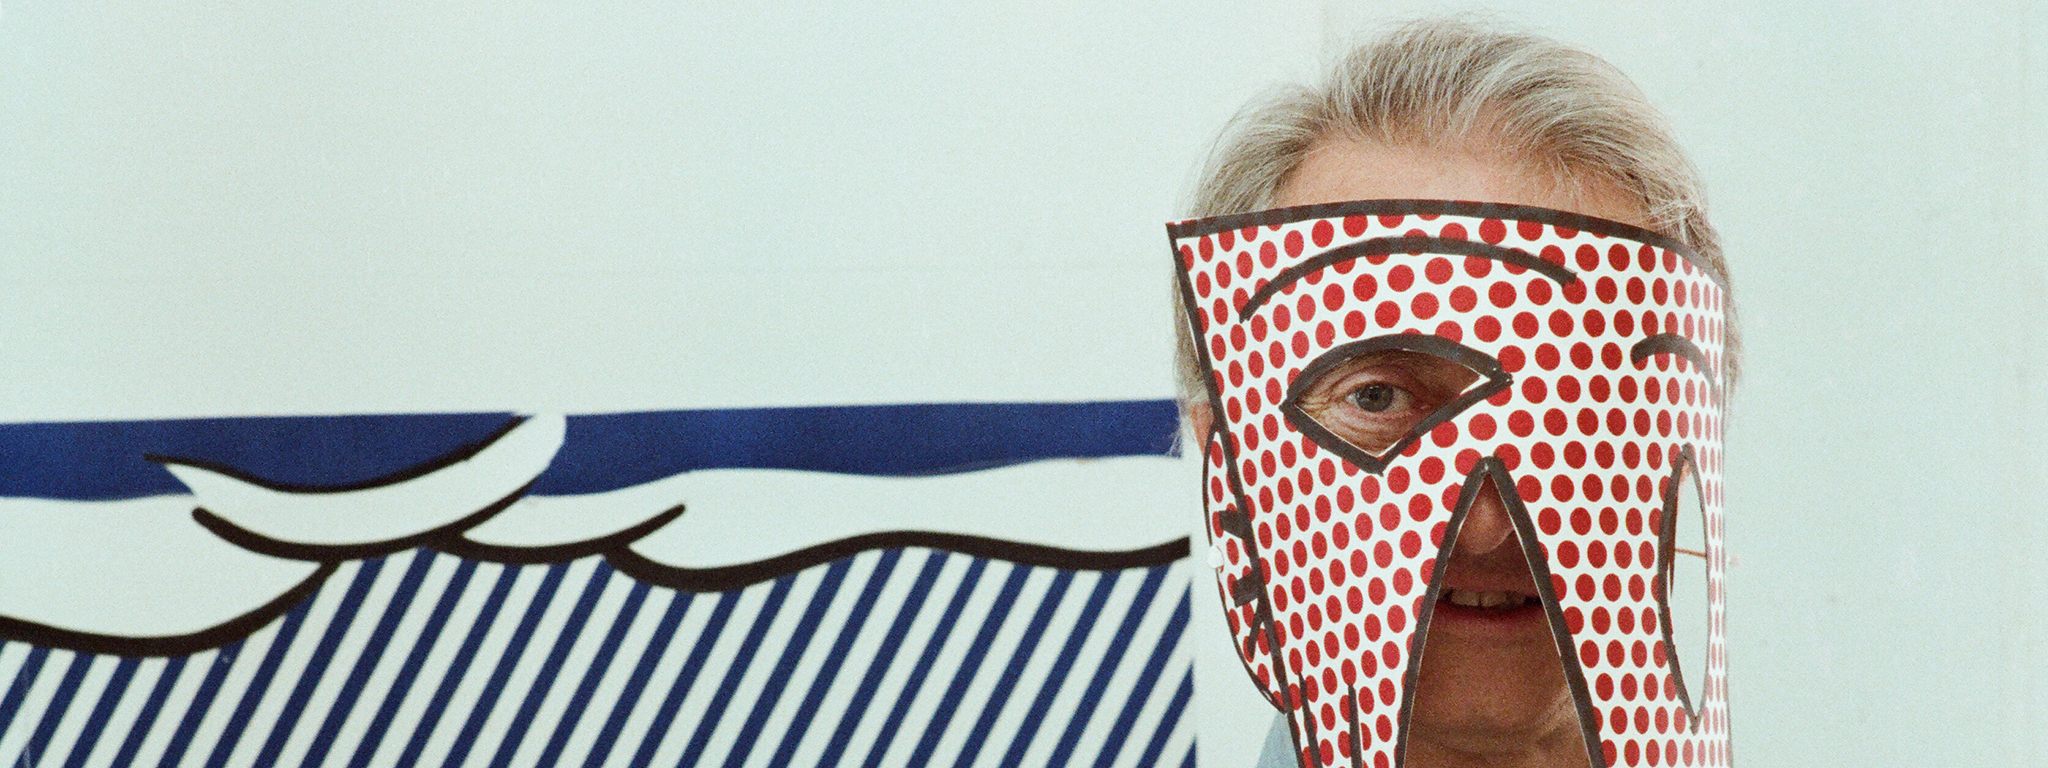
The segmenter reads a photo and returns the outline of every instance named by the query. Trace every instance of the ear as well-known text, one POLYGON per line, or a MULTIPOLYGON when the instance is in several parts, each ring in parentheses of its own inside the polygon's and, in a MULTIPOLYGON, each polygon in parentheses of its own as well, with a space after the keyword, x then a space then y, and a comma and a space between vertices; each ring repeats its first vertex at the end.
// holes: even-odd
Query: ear
POLYGON ((1206 446, 1214 423, 1214 414, 1208 402, 1198 402, 1187 404, 1185 410, 1186 418, 1193 430, 1193 438, 1197 446, 1206 446))

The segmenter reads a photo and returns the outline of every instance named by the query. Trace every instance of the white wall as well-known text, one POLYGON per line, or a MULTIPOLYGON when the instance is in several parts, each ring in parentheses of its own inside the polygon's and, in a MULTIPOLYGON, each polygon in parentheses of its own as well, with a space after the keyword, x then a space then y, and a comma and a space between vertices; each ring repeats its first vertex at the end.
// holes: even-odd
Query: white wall
MULTIPOLYGON (((836 2, 784 9, 651 3, 14 2, 0 4, 0 420, 499 409, 591 411, 788 404, 1144 398, 1171 394, 1163 228, 1215 128, 1263 85, 1307 76, 1359 29, 1443 3, 914 3, 836 2)), ((2048 260, 2028 235, 2048 228, 2048 14, 2018 0, 1929 8, 1579 0, 1488 4, 1501 18, 1582 44, 1622 66, 1667 110, 1706 175, 1733 265, 1750 348, 1730 430, 1731 668, 1736 753, 1746 766, 2048 764, 2048 559, 2048 372, 2041 361, 2048 260)), ((1203 679, 1204 764, 1246 765, 1264 728, 1234 663, 1203 679)))

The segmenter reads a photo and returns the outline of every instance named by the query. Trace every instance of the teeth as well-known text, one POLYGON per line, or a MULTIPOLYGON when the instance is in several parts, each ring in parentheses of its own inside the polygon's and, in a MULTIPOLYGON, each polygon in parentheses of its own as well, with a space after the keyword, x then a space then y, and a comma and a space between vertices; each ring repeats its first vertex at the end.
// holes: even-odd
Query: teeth
POLYGON ((1518 593, 1501 591, 1445 590, 1444 599, 1459 606, 1491 609, 1512 606, 1519 607, 1531 601, 1530 596, 1518 593))

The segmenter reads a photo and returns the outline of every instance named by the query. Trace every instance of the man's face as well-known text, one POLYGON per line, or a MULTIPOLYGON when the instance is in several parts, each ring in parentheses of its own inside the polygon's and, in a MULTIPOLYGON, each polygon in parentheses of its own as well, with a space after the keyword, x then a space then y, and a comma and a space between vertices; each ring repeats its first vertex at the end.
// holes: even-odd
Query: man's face
MULTIPOLYGON (((1427 608, 1417 607, 1405 612, 1396 608, 1382 618, 1378 613, 1364 620, 1365 634, 1377 636, 1384 628, 1390 636, 1399 635, 1397 623, 1426 625, 1421 662, 1412 671, 1405 684, 1412 687, 1412 701, 1406 702, 1410 707, 1401 726, 1406 738, 1406 764, 1411 768, 1439 764, 1461 756, 1466 759, 1483 756, 1510 764, 1566 765, 1586 763, 1588 752, 1584 734, 1632 730, 1628 727, 1588 729, 1574 700, 1564 665, 1559 656, 1558 627, 1553 626, 1552 611, 1558 611, 1557 605, 1546 606, 1541 597, 1546 591, 1538 588, 1535 575, 1540 572, 1556 577, 1560 574, 1548 568, 1533 568, 1527 553, 1534 551, 1542 560, 1550 543, 1531 549, 1517 532, 1517 523, 1495 482, 1490 482, 1484 473, 1460 475, 1473 468, 1461 466, 1447 471, 1444 462, 1438 461, 1434 470, 1404 466, 1400 464, 1421 464, 1435 459, 1425 458, 1418 461, 1413 446, 1403 450, 1400 441, 1413 435, 1419 424, 1428 427, 1427 421, 1439 414, 1458 410, 1461 403, 1485 405, 1477 400, 1483 395, 1490 395, 1489 400, 1498 403, 1525 399, 1532 395, 1521 387, 1528 384, 1544 385, 1544 375, 1530 376, 1509 386, 1508 391, 1500 392, 1499 381, 1510 377, 1496 367, 1494 358, 1462 345, 1428 340, 1442 338, 1443 332, 1432 335, 1425 324, 1419 332, 1411 328, 1408 335, 1395 334, 1372 320, 1363 325, 1344 323, 1331 340, 1316 340, 1322 354, 1294 352, 1295 361, 1284 382, 1287 391, 1284 404, 1271 397, 1271 388, 1282 384, 1277 378, 1269 382, 1267 401, 1271 401, 1271 410, 1284 411, 1287 424, 1303 433, 1300 451, 1290 450, 1293 446, 1284 445, 1276 451, 1271 447, 1288 441, 1287 435, 1280 435, 1278 440, 1267 430, 1265 454, 1279 454, 1280 463, 1287 464, 1300 453, 1304 466, 1308 465, 1307 452, 1316 450, 1317 445, 1342 447, 1347 459, 1346 472, 1317 481, 1313 473, 1304 471, 1300 479, 1292 483, 1281 481, 1280 497, 1298 494, 1302 501, 1328 490, 1327 486, 1341 486, 1356 480, 1363 475, 1377 475, 1360 486, 1378 493, 1383 487, 1391 499, 1397 482, 1404 487, 1412 483, 1444 482, 1445 496, 1433 511, 1427 501, 1393 512, 1385 525, 1360 525, 1348 527, 1358 533, 1325 537, 1322 528, 1327 527, 1323 507, 1329 496, 1318 498, 1316 515, 1290 515, 1275 507, 1288 507, 1287 503, 1273 504, 1271 492, 1276 487, 1268 483, 1257 491, 1245 487, 1246 496, 1262 498, 1250 503, 1252 520, 1278 524, 1282 539, 1307 540, 1312 546, 1296 546, 1291 559, 1282 544, 1276 560, 1269 559, 1265 579, 1283 584, 1278 591, 1284 593, 1289 580, 1299 581, 1302 573, 1319 570, 1327 564, 1324 560, 1336 561, 1337 565, 1330 567, 1331 579, 1311 578, 1312 591, 1321 595, 1323 585, 1329 584, 1332 595, 1343 592, 1330 582, 1343 575, 1344 539, 1353 539, 1350 572, 1359 583, 1365 582, 1357 565, 1362 564, 1375 575, 1372 582, 1373 605, 1382 603, 1381 595, 1390 583, 1398 595, 1388 595, 1397 604, 1403 595, 1419 598, 1424 584, 1409 586, 1403 582, 1434 582, 1437 590, 1427 608), (1435 523, 1435 535, 1448 537, 1449 541, 1412 542, 1396 538, 1396 530, 1401 526, 1428 531, 1430 522, 1435 523), (1386 536, 1386 542, 1401 552, 1394 567, 1387 568, 1385 544, 1377 548, 1363 545, 1365 537, 1376 534, 1386 536), (1453 505, 1465 510, 1461 522, 1456 522, 1455 530, 1445 531, 1441 518, 1453 505), (1398 564, 1404 556, 1420 564, 1419 568, 1404 568, 1398 564), (1276 511, 1279 517, 1292 517, 1299 522, 1292 526, 1275 518, 1276 511), (1288 569, 1288 564, 1276 561, 1292 559, 1293 574, 1274 573, 1288 569), (1377 557, 1382 560, 1379 568, 1373 568, 1371 561, 1377 557), (1467 489, 1458 487, 1460 479, 1466 480, 1467 489), (1470 501, 1458 502, 1451 497, 1465 497, 1470 501), (1426 556, 1441 553, 1441 561, 1426 556), (1354 475, 1360 468, 1363 464, 1362 474, 1354 475), (1390 576, 1391 580, 1383 581, 1380 577, 1390 576), (1436 480, 1428 479, 1434 473, 1436 480), (1305 556, 1311 550, 1314 556, 1305 556)), ((1357 142, 1336 142, 1323 145, 1309 155, 1306 161, 1279 191, 1276 207, 1289 207, 1362 200, 1465 200, 1538 207, 1586 215, 1639 227, 1647 227, 1646 215, 1623 192, 1611 184, 1596 180, 1582 180, 1568 187, 1561 187, 1555 176, 1496 153, 1384 146, 1357 142)), ((1339 708, 1351 707, 1353 701, 1363 701, 1358 710, 1371 711, 1374 698, 1387 698, 1389 690, 1357 690, 1357 686, 1367 684, 1359 681, 1378 676, 1386 686, 1386 674, 1373 675, 1368 671, 1375 666, 1388 667, 1388 674, 1408 667, 1399 647, 1391 642, 1381 648, 1369 638, 1362 644, 1351 642, 1359 623, 1354 621, 1345 628, 1344 650, 1328 643, 1321 644, 1336 651, 1328 654, 1329 663, 1317 663, 1315 649, 1309 649, 1306 667, 1310 669, 1309 676, 1314 677, 1313 669, 1319 666, 1325 669, 1322 702, 1311 702, 1305 710, 1296 712, 1296 737, 1303 738, 1305 729, 1318 731, 1322 745, 1312 742, 1303 744, 1305 762, 1338 765, 1353 764, 1350 758, 1315 754, 1314 749, 1329 749, 1328 744, 1333 741, 1348 742, 1349 717, 1333 717, 1330 705, 1332 699, 1339 708), (1330 690, 1335 677, 1328 674, 1331 669, 1341 669, 1344 682, 1337 685, 1344 690, 1330 690), (1359 656, 1365 670, 1353 662, 1352 656, 1359 656), (1320 728, 1308 729, 1301 728, 1304 721, 1320 728), (1373 656, 1377 656, 1384 661, 1374 664, 1373 656), (1338 656, 1344 656, 1341 667, 1337 664, 1338 656)), ((1225 416, 1226 428, 1221 434, 1231 435, 1229 451, 1220 442, 1211 444, 1212 452, 1227 453, 1242 461, 1261 449, 1248 443, 1261 442, 1255 433, 1249 441, 1237 437, 1234 430, 1258 421, 1249 417, 1245 411, 1259 406, 1246 402, 1261 399, 1255 392, 1247 399, 1224 397, 1229 403, 1225 416)), ((1301 285, 1299 290, 1289 287, 1283 294, 1251 299, 1252 309, 1236 319, 1247 321, 1253 334, 1272 333, 1272 320, 1263 317, 1253 320, 1253 316, 1261 313, 1257 305, 1263 302, 1274 304, 1291 303, 1302 297, 1326 292, 1325 286, 1301 285)), ((1573 451, 1649 451, 1647 443, 1637 448, 1616 448, 1623 440, 1607 442, 1585 440, 1571 442, 1563 449, 1564 459, 1576 467, 1594 460, 1588 455, 1571 456, 1573 451)), ((1396 701, 1389 700, 1378 706, 1378 712, 1356 717, 1361 731, 1356 737, 1367 744, 1389 741, 1390 734, 1374 734, 1375 724, 1384 727, 1396 701)), ((1642 745, 1631 743, 1619 746, 1611 740, 1599 746, 1617 752, 1603 761, 1621 764, 1655 763, 1655 759, 1637 751, 1642 745), (1628 753, 1622 754, 1621 746, 1626 746, 1628 753)), ((1343 622, 1336 615, 1345 611, 1344 602, 1333 597, 1328 611, 1309 610, 1306 615, 1310 624, 1320 623, 1325 615, 1332 630, 1343 622)), ((1275 618, 1277 622, 1299 621, 1304 614, 1301 605, 1318 603, 1315 598, 1292 600, 1292 611, 1285 604, 1290 602, 1286 594, 1279 594, 1276 601, 1284 605, 1278 611, 1289 616, 1275 618)), ((1303 667, 1303 659, 1288 659, 1286 654, 1272 656, 1273 664, 1257 659, 1247 659, 1254 668, 1263 667, 1267 675, 1271 675, 1273 667, 1303 667)), ((1579 679, 1580 686, 1605 686, 1605 692, 1593 698, 1618 702, 1613 686, 1616 676, 1604 675, 1596 679, 1579 679)), ((1573 515, 1575 525, 1579 516, 1591 518, 1615 507, 1594 506, 1579 514, 1571 506, 1548 506, 1557 515, 1573 515)), ((1413 260, 1414 271, 1400 279, 1441 283, 1445 282, 1441 276, 1425 277, 1418 275, 1432 259, 1407 256, 1413 260)), ((1619 631, 1608 622, 1626 610, 1617 605, 1611 614, 1603 607, 1596 622, 1603 632, 1619 631)), ((1515 478, 1509 482, 1528 482, 1531 466, 1509 467, 1506 473, 1491 476, 1515 478)), ((1541 286, 1529 285, 1522 289, 1531 294, 1538 292, 1546 296, 1564 291, 1565 283, 1554 283, 1541 286)), ((1679 754, 1671 755, 1670 762, 1680 764, 1705 764, 1709 762, 1703 753, 1695 761, 1688 745, 1683 760, 1679 754)), ((1622 721, 1643 717, 1625 710, 1633 707, 1599 711, 1596 716, 1618 716, 1622 721)), ((1665 554, 1655 558, 1643 558, 1641 564, 1643 569, 1654 570, 1676 556, 1665 554), (1651 559, 1658 560, 1657 566, 1651 566, 1651 559)), ((1197 408, 1197 432, 1208 438, 1207 424, 1211 421, 1206 408, 1197 408)), ((1443 438, 1443 430, 1435 431, 1438 439, 1471 440, 1471 433, 1460 439, 1455 428, 1461 426, 1454 415, 1449 425, 1451 438, 1443 438)), ((1636 538, 1643 538, 1640 530, 1645 522, 1662 523, 1639 515, 1628 519, 1637 531, 1636 538)), ((1509 332, 1529 340, 1528 345, 1534 349, 1539 339, 1522 327, 1509 332)), ((1542 491, 1519 490, 1517 508, 1522 508, 1518 501, 1543 496, 1542 491)), ((1292 645, 1283 641, 1289 652, 1297 655, 1305 646, 1298 635, 1292 645)), ((1508 462, 1519 462, 1520 456, 1511 445, 1504 450, 1508 462)), ((1329 275, 1336 278, 1327 285, 1350 284, 1351 276, 1329 275)), ((1625 683, 1632 703, 1638 682, 1632 678, 1625 683)), ((1699 396, 1702 407, 1707 397, 1708 383, 1702 378, 1699 396)), ((1628 623, 1633 634, 1639 617, 1647 614, 1631 612, 1628 623)), ((1577 285, 1580 297, 1573 304, 1589 301, 1585 292, 1589 286, 1577 285)), ((1338 498, 1348 506, 1355 496, 1346 489, 1338 498)), ((1372 509, 1365 515, 1376 516, 1386 511, 1360 503, 1361 509, 1372 509)), ((1532 283, 1547 280, 1532 271, 1523 278, 1532 283)), ((1305 645, 1313 647, 1318 632, 1311 627, 1305 645)), ((1367 311, 1369 318, 1376 302, 1362 301, 1358 305, 1367 311)), ((1329 316, 1336 317, 1352 307, 1329 308, 1329 316)), ((1673 485, 1667 482, 1655 491, 1661 499, 1673 485)), ((1269 538, 1273 532, 1271 527, 1259 528, 1258 537, 1269 538)), ((1211 494, 1212 512, 1217 500, 1216 483, 1212 482, 1211 494)), ((1222 369, 1226 364, 1219 360, 1211 360, 1218 368, 1219 380, 1224 378, 1222 369)), ((1365 754, 1383 758, 1387 751, 1368 749, 1365 754)), ((1603 458, 1601 466, 1608 466, 1618 460, 1612 455, 1603 458)), ((1533 502, 1523 516, 1523 525, 1529 525, 1526 516, 1538 506, 1533 502)), ((1359 606, 1354 605, 1349 610, 1350 620, 1356 620, 1359 606)), ((1528 307, 1500 305, 1505 313, 1528 307)), ((1340 268, 1332 262, 1326 269, 1350 272, 1350 267, 1340 268)), ((1677 450, 1677 445, 1659 445, 1658 450, 1677 450)), ((1678 733, 1664 728, 1653 741, 1658 741, 1660 747, 1663 732, 1678 733)), ((1454 258, 1448 260, 1434 259, 1445 264, 1466 261, 1454 258)), ((1642 704, 1650 704, 1654 698, 1645 692, 1642 704)), ((1341 519, 1329 533, 1337 533, 1336 528, 1347 527, 1341 519)), ((1584 621, 1584 615, 1573 608, 1575 620, 1584 621)), ((1646 637, 1651 632, 1647 621, 1641 626, 1646 637)), ((1473 339, 1463 340, 1482 348, 1486 346, 1473 339)), ((1265 639, 1241 633, 1241 637, 1253 637, 1255 644, 1265 639)), ((1704 677, 1704 670, 1695 669, 1694 678, 1704 677)), ((1489 301, 1482 298, 1479 302, 1482 313, 1489 301)), ((1247 466, 1252 474, 1260 474, 1257 466, 1247 466)), ((1318 688, 1314 680, 1307 680, 1307 688, 1318 688)), ((1545 371, 1559 366, 1554 360, 1552 365, 1542 366, 1545 371)), ((1413 318, 1391 322, 1414 324, 1413 318)), ((1706 546, 1695 546, 1694 550, 1705 554, 1706 546)), ((1375 765, 1371 758, 1359 761, 1365 765, 1375 765)), ((1431 296, 1429 306, 1435 311, 1436 299, 1431 296)), ((1659 703, 1667 710, 1672 701, 1666 700, 1659 703)), ((1621 329, 1615 328, 1613 336, 1623 336, 1621 329)), ((1276 361, 1271 367, 1277 371, 1282 365, 1276 361)), ((1212 472, 1222 464, 1212 461, 1212 472)), ((1305 272, 1296 277, 1307 283, 1305 272)), ((1628 466, 1635 467, 1636 459, 1630 458, 1628 466)), ((1638 504, 1637 507, 1651 507, 1657 504, 1638 504)), ((1269 479, 1273 473, 1269 467, 1265 474, 1269 479)), ((1571 386, 1577 388, 1579 379, 1575 378, 1571 386)), ((1646 542, 1632 542, 1632 555, 1636 545, 1646 542)), ((1299 634, 1303 629, 1297 626, 1292 632, 1299 634)), ((1463 429, 1472 430, 1471 424, 1463 424, 1463 429)), ((1575 552, 1569 556, 1576 561, 1579 555, 1575 552)), ((1281 349, 1274 354, 1284 355, 1287 350, 1281 349)), ((1534 409, 1535 414, 1544 414, 1543 409, 1534 409)), ((1607 533, 1628 536, 1609 529, 1607 533)), ((1656 538, 1656 531, 1650 531, 1650 539, 1656 538)), ((1705 328, 1696 335, 1706 337, 1705 328)), ((1704 697, 1696 693, 1692 698, 1698 700, 1704 697)), ((1236 597, 1243 599, 1250 597, 1248 593, 1236 597)), ((1447 303, 1456 305, 1457 299, 1453 298, 1447 303)), ((1453 336, 1467 332, 1454 330, 1453 336)), ((1281 283, 1281 278, 1275 277, 1273 283, 1281 283)), ((1201 284, 1210 285, 1209 281, 1203 278, 1201 284)), ((1604 484, 1608 478, 1603 477, 1598 481, 1604 484)), ((1624 513, 1615 512, 1617 520, 1624 513)), ((1339 749, 1348 755, 1352 750, 1339 749)), ((1197 301, 1197 312, 1203 305, 1197 301)), ((1717 445, 1712 449, 1718 457, 1717 445)), ((1555 311, 1547 306, 1543 311, 1555 311)), ((1280 635, 1288 634, 1284 627, 1280 635)), ((1635 335, 1653 335, 1646 332, 1635 335)), ((1241 626, 1250 622, 1237 622, 1241 626)))

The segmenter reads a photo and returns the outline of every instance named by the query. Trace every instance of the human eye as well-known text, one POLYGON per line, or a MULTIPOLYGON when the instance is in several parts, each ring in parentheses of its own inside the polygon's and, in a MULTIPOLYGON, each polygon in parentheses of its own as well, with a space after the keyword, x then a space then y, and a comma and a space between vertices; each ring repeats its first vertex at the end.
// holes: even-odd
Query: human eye
POLYGON ((1346 362, 1308 390, 1300 401, 1302 411, 1344 440, 1373 454, 1383 453, 1418 424, 1428 413, 1457 393, 1445 391, 1420 377, 1417 362, 1400 353, 1380 353, 1346 362))
POLYGON ((1491 358, 1457 344, 1433 337, 1404 336, 1370 339, 1334 349, 1305 368, 1282 407, 1301 431, 1371 471, 1378 471, 1406 444, 1469 405, 1508 385, 1508 377, 1491 358))

